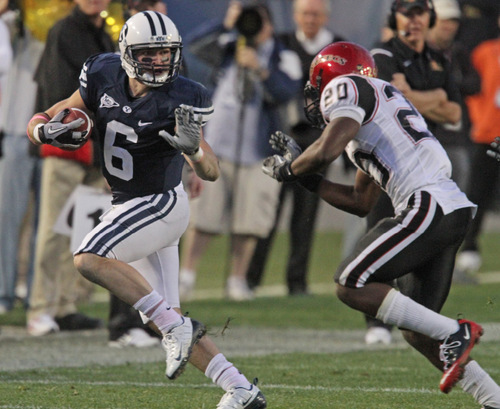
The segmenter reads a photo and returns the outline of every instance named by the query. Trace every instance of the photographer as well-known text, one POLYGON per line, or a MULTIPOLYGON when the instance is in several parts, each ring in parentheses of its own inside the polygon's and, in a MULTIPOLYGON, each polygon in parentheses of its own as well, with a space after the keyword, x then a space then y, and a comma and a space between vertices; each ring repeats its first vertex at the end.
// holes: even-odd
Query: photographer
POLYGON ((253 295, 246 284, 246 272, 258 238, 266 237, 273 226, 280 186, 262 175, 260 168, 262 160, 272 152, 268 142, 269 135, 280 127, 278 109, 297 94, 301 85, 302 75, 300 61, 296 53, 285 48, 274 35, 271 16, 267 7, 261 4, 245 7, 238 1, 231 1, 223 22, 213 22, 199 29, 188 42, 192 53, 215 69, 217 78, 213 98, 215 112, 205 131, 205 135, 220 160, 221 176, 216 182, 205 185, 200 197, 193 204, 192 230, 188 231, 183 249, 181 276, 181 296, 188 297, 194 286, 196 267, 207 245, 214 235, 229 232, 231 236, 231 270, 227 279, 226 294, 229 299, 238 301, 251 299, 253 295))

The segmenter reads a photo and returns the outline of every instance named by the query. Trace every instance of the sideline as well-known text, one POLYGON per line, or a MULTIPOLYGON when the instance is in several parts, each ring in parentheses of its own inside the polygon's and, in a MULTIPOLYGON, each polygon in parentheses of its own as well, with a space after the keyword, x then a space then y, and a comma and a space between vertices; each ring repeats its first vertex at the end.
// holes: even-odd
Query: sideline
MULTIPOLYGON (((0 363, 0 371, 11 371, 57 367, 81 367, 91 365, 118 365, 128 363, 146 363, 163 361, 166 357, 161 347, 147 348, 139 350, 131 347, 119 349, 107 347, 107 330, 79 331, 62 332, 41 337, 28 337, 23 327, 3 327, 0 336, 2 359, 0 363)), ((331 354, 367 350, 398 350, 410 348, 403 339, 399 331, 393 331, 393 342, 389 345, 365 345, 364 340, 365 330, 282 329, 249 327, 234 327, 221 333, 221 328, 210 328, 209 334, 216 342, 225 355, 231 358, 268 355, 273 354, 304 353, 331 354), (261 339, 266 339, 265 346, 261 339)), ((482 324, 486 334, 481 338, 481 342, 500 342, 500 323, 482 324)))

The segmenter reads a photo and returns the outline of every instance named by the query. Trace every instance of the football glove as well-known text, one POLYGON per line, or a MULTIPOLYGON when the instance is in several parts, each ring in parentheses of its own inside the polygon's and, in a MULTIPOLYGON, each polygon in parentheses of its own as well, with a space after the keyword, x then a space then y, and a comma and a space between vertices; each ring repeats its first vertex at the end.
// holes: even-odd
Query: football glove
POLYGON ((280 131, 278 131, 271 135, 269 142, 272 148, 275 150, 288 161, 292 162, 294 160, 302 153, 302 150, 296 142, 289 136, 280 131))
POLYGON ((263 163, 262 169, 265 174, 275 179, 280 182, 289 182, 297 180, 297 177, 293 173, 291 169, 291 161, 286 160, 283 156, 278 155, 274 155, 265 159, 263 163))
POLYGON ((58 113, 48 122, 37 127, 38 137, 42 143, 52 145, 52 146, 64 149, 78 149, 86 139, 87 131, 72 131, 86 122, 81 117, 75 120, 67 123, 62 122, 66 116, 70 113, 70 109, 64 109, 58 113))
POLYGON ((175 109, 176 131, 175 135, 172 135, 166 131, 162 130, 158 134, 169 143, 173 147, 190 156, 195 154, 199 149, 201 138, 202 115, 200 114, 195 118, 193 107, 183 104, 175 109))
POLYGON ((500 138, 498 135, 493 142, 490 145, 492 149, 490 149, 487 151, 487 155, 497 160, 498 161, 500 161, 500 138))

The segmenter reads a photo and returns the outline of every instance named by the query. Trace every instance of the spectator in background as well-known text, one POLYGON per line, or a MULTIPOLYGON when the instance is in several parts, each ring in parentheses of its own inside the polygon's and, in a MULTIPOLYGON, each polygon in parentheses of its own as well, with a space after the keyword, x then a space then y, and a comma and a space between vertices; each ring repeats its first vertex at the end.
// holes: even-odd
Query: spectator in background
MULTIPOLYGON (((71 152, 47 145, 43 145, 40 151, 43 158, 39 220, 35 255, 34 276, 30 304, 27 315, 27 330, 30 335, 37 336, 60 330, 93 329, 104 325, 101 320, 85 316, 77 312, 78 285, 84 281, 75 270, 68 237, 54 232, 53 227, 61 210, 72 192, 80 183, 104 187, 104 181, 97 166, 94 166, 96 145, 90 141, 80 149, 71 152)), ((69 15, 55 24, 49 32, 44 50, 34 78, 38 85, 36 111, 47 109, 59 100, 69 97, 79 85, 79 78, 82 65, 89 56, 97 53, 114 51, 115 46, 111 38, 105 31, 105 23, 100 13, 108 8, 110 0, 75 0, 76 5, 69 15)))
POLYGON ((125 20, 139 12, 148 10, 152 11, 156 11, 166 15, 167 13, 167 7, 166 3, 162 0, 127 0, 127 7, 124 14, 125 16, 125 20))
MULTIPOLYGON (((379 78, 389 82, 400 90, 412 103, 423 116, 426 121, 430 131, 434 132, 438 123, 443 124, 447 123, 456 124, 461 120, 460 96, 456 87, 452 81, 450 63, 443 54, 430 48, 425 42, 430 28, 434 26, 436 19, 436 13, 431 0, 394 0, 391 6, 391 11, 389 17, 388 26, 395 31, 395 36, 390 40, 375 47, 371 52, 377 65, 379 78)), ((364 340, 369 344, 381 342, 386 344, 391 342, 391 327, 369 316, 366 316, 368 329, 364 340)), ((381 219, 394 216, 394 210, 388 196, 383 192, 367 217, 368 229, 372 229, 381 219)))
MULTIPOLYGON (((429 46, 444 55, 450 62, 449 66, 456 84, 460 90, 461 86, 459 82, 463 78, 459 65, 455 58, 454 48, 455 38, 459 28, 461 12, 457 0, 433 0, 436 13, 436 24, 429 30, 426 41, 429 46)), ((463 192, 467 188, 470 169, 470 163, 468 150, 470 146, 467 123, 466 112, 464 105, 463 98, 460 98, 462 113, 462 120, 456 124, 446 123, 442 124, 440 123, 436 124, 434 134, 438 139, 445 149, 452 164, 452 178, 463 192)))
MULTIPOLYGON (((5 109, 5 99, 4 90, 7 85, 7 75, 11 66, 13 55, 9 30, 8 26, 1 17, 8 9, 8 0, 0 0, 0 116, 5 109)), ((15 297, 15 275, 0 264, 0 314, 4 314, 13 308, 15 297)), ((2 156, 2 151, 4 132, 5 130, 0 123, 0 156, 2 156)))
MULTIPOLYGON (((316 217, 319 202, 319 198, 298 184, 283 184, 281 188, 275 224, 268 237, 259 239, 247 273, 248 286, 253 289, 260 284, 284 203, 286 198, 291 195, 292 199, 292 206, 291 217, 289 221, 290 243, 286 273, 286 282, 289 295, 303 295, 308 293, 307 278, 311 248, 313 243, 316 217)), ((330 14, 330 2, 326 0, 294 0, 293 7, 293 15, 296 26, 296 31, 283 34, 279 38, 287 48, 296 52, 300 59, 302 67, 302 87, 296 96, 288 105, 286 111, 287 122, 285 126, 288 132, 304 150, 322 134, 320 129, 312 127, 305 117, 304 108, 303 88, 308 80, 310 64, 317 53, 325 46, 335 41, 345 40, 329 31, 326 27, 330 14)))
MULTIPOLYGON (((482 93, 482 81, 471 59, 471 53, 480 43, 497 38, 499 33, 498 18, 500 11, 500 2, 484 0, 459 0, 462 15, 456 44, 459 48, 458 58, 463 75, 462 84, 462 92, 465 97, 482 93)), ((479 212, 471 228, 457 257, 454 277, 465 277, 467 281, 477 281, 476 273, 479 269, 482 262, 478 244, 478 240, 485 209, 479 204, 479 212)), ((480 160, 480 154, 476 150, 477 146, 472 149, 470 183, 466 192, 473 201, 476 194, 482 197, 485 193, 479 191, 471 195, 472 191, 476 189, 474 185, 478 180, 480 169, 474 169, 475 160, 480 160)), ((469 128, 470 141, 475 142, 474 137, 469 128)), ((478 189, 484 189, 484 185, 478 184, 478 189)), ((494 133, 491 138, 498 136, 494 133)), ((470 114, 468 118, 472 121, 470 114)))
POLYGON ((494 159, 485 155, 491 144, 500 133, 500 38, 495 38, 481 43, 473 49, 470 58, 471 64, 478 74, 479 82, 479 92, 466 98, 471 125, 470 137, 473 143, 471 158, 471 167, 470 182, 467 192, 469 198, 478 205, 478 212, 466 236, 459 256, 457 260, 457 268, 464 270, 469 273, 477 272, 481 264, 481 259, 479 241, 485 215, 490 209, 495 197, 494 188, 497 184, 500 176, 498 166, 494 159))
POLYGON ((186 300, 194 287, 198 264, 210 241, 216 235, 227 231, 231 236, 231 249, 230 253, 231 269, 226 285, 226 294, 229 299, 239 301, 253 299, 253 293, 248 287, 246 277, 248 266, 258 239, 267 237, 274 223, 280 188, 279 184, 262 174, 260 168, 262 160, 271 152, 267 137, 280 126, 278 108, 297 95, 300 88, 302 76, 299 59, 296 53, 286 49, 273 34, 273 27, 269 10, 262 3, 244 9, 240 1, 231 1, 223 22, 210 22, 193 34, 190 49, 195 55, 219 71, 214 96, 215 114, 206 128, 206 137, 220 161, 221 176, 215 183, 205 184, 200 196, 193 204, 194 211, 192 228, 188 230, 182 250, 180 280, 182 297, 186 300))
MULTIPOLYGON (((16 295, 16 289, 20 284, 19 269, 20 265, 18 260, 21 231, 30 201, 30 194, 33 194, 34 203, 32 207, 33 225, 35 225, 37 218, 39 159, 34 155, 30 154, 29 143, 26 138, 26 125, 34 112, 36 84, 32 78, 43 49, 43 44, 34 38, 31 33, 23 24, 21 10, 9 11, 9 22, 12 27, 13 36, 12 40, 14 57, 2 95, 4 103, 0 115, 0 124, 5 133, 3 144, 3 155, 0 161, 0 223, 2 230, 0 237, 0 312, 12 309, 16 295)), ((33 254, 35 234, 35 228, 31 228, 29 259, 27 270, 25 303, 29 298, 33 269, 33 254)))

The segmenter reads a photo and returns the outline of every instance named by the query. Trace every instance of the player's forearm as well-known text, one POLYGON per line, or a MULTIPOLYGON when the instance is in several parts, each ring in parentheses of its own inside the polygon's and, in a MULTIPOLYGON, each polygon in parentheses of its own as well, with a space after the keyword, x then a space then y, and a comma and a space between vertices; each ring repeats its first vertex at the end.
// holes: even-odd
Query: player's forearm
POLYGON ((426 113, 431 111, 439 107, 443 102, 447 101, 447 96, 445 91, 440 88, 435 89, 423 91, 417 90, 412 89, 407 92, 404 92, 404 95, 409 99, 419 112, 425 116, 426 113))
POLYGON ((336 183, 323 179, 318 187, 317 194, 325 201, 336 208, 341 210, 361 217, 365 217, 371 209, 371 202, 363 195, 359 194, 352 185, 344 185, 336 183))
POLYGON ((360 124, 351 118, 335 118, 324 129, 321 136, 304 151, 296 160, 292 162, 291 168, 293 173, 297 176, 305 175, 320 172, 341 155, 347 145, 355 136, 360 128, 360 124))
POLYGON ((46 112, 40 112, 33 115, 28 124, 27 129, 27 135, 29 139, 33 144, 38 145, 42 145, 42 141, 38 135, 38 131, 39 127, 47 123, 51 118, 46 112))
POLYGON ((461 120, 462 112, 461 108, 459 104, 451 101, 446 101, 435 108, 423 114, 427 118, 437 123, 441 123, 445 124, 447 123, 452 124, 456 124, 461 120))
POLYGON ((214 181, 219 178, 220 172, 218 160, 214 153, 210 149, 204 148, 206 149, 200 148, 199 152, 195 155, 190 155, 192 156, 185 155, 186 158, 198 177, 204 180, 210 181, 214 181))

